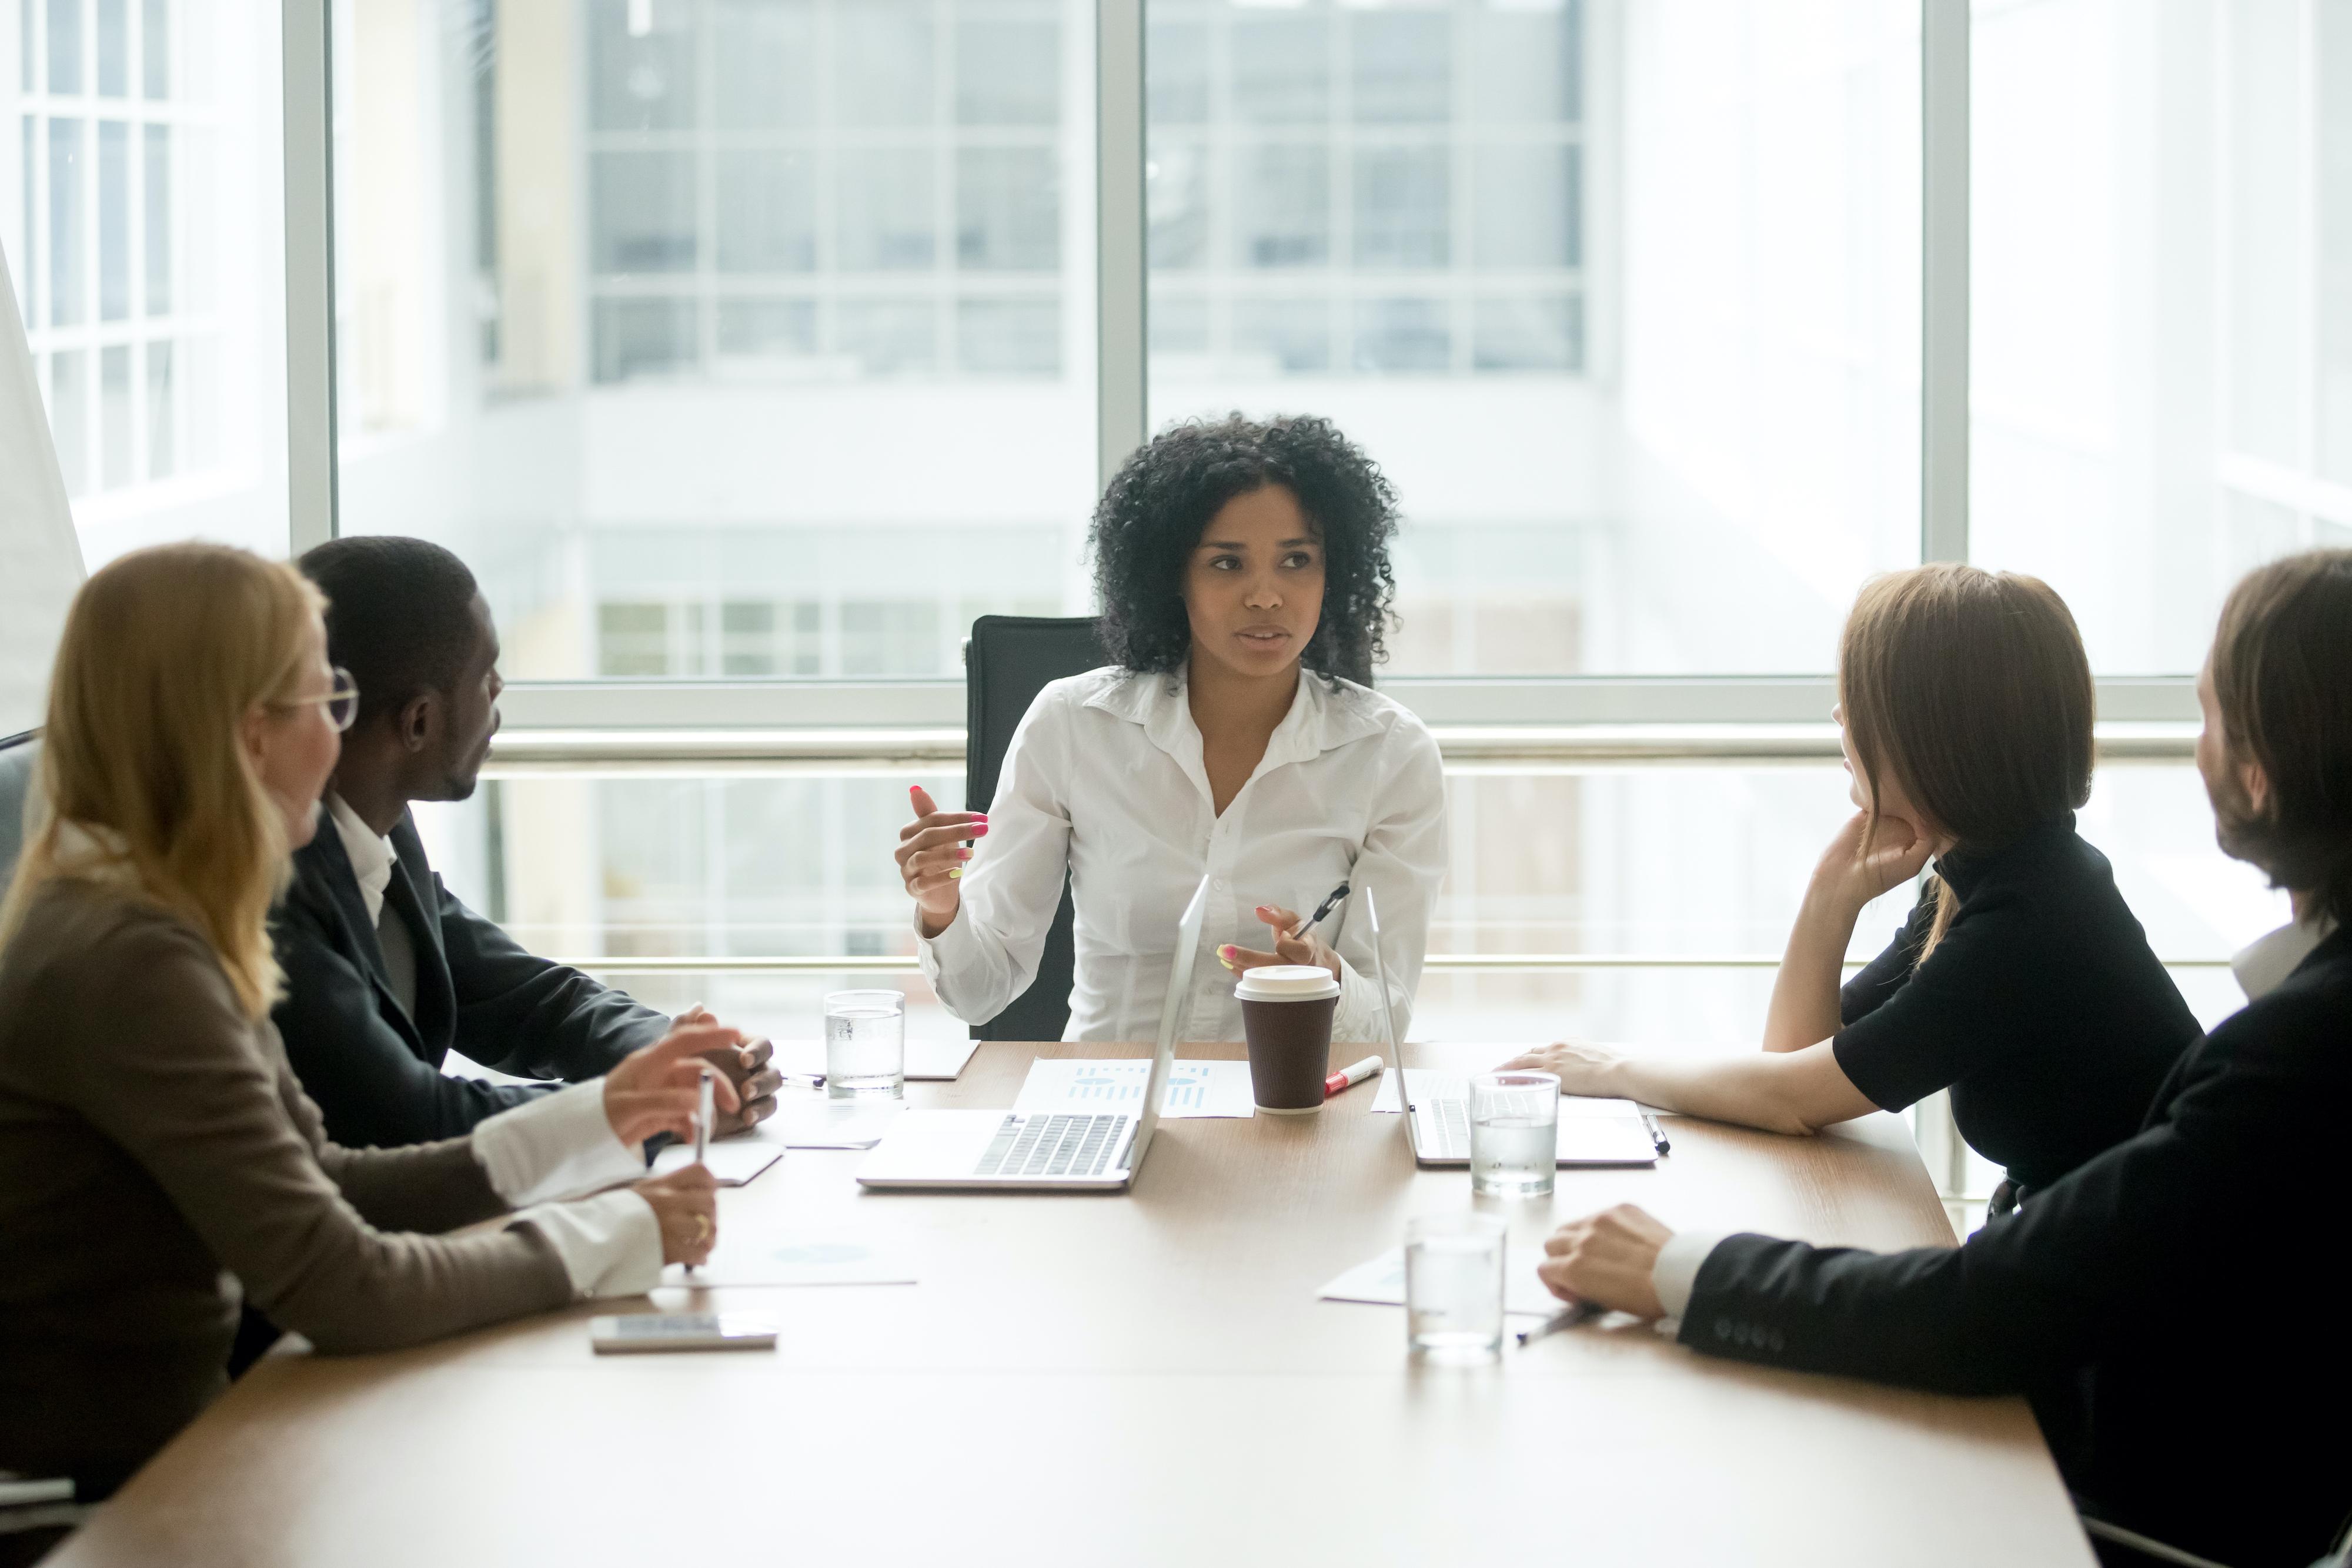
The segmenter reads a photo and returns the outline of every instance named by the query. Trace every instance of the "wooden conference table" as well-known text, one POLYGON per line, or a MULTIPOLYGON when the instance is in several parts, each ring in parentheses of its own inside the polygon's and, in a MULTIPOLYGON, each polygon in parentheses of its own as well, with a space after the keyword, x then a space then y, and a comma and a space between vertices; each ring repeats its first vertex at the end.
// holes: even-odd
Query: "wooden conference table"
MULTIPOLYGON (((776 1353, 594 1357, 582 1307, 407 1352, 358 1358, 272 1355, 168 1448, 51 1561, 63 1568, 100 1564, 370 1564, 1132 1563, 2084 1564, 2092 1560, 2025 1404, 1934 1396, 1703 1359, 1623 1319, 1550 1336, 1480 1370, 1416 1368, 1406 1356, 1401 1309, 1318 1301, 1320 1285, 1400 1241, 1407 1215, 1470 1205, 1465 1171, 1415 1172, 1394 1116, 1373 1114, 1370 1082, 1311 1117, 1163 1121, 1131 1196, 864 1193, 851 1180, 861 1154, 796 1152, 748 1187, 721 1193, 721 1226, 796 1234, 848 1229, 889 1241, 920 1275, 917 1286, 709 1290, 698 1297, 778 1322, 776 1353)), ((1879 1114, 1811 1140, 1672 1119, 1673 1153, 1654 1171, 1562 1172, 1553 1198, 1506 1206, 1516 1269, 1557 1222, 1625 1199, 1668 1220, 1886 1248, 1950 1242, 1948 1221, 1901 1122, 1879 1114)), ((1034 1055, 1144 1054, 1118 1048, 983 1044, 959 1082, 908 1085, 917 1104, 1009 1106, 1034 1055)), ((1414 1046, 1417 1065, 1488 1065, 1492 1048, 1414 1046)), ((1240 1056, 1239 1047, 1188 1046, 1185 1056, 1240 1056)))

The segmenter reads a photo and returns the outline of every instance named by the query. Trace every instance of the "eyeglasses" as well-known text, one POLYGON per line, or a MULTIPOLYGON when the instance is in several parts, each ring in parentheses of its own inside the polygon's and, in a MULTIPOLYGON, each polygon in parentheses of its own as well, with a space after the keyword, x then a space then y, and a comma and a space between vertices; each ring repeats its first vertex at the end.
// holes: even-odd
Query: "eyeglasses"
POLYGON ((355 680, 346 669, 337 666, 332 669, 332 685, 329 693, 312 696, 289 699, 279 706, 290 707, 315 704, 325 704, 327 716, 338 731, 347 731, 355 720, 360 693, 355 680))

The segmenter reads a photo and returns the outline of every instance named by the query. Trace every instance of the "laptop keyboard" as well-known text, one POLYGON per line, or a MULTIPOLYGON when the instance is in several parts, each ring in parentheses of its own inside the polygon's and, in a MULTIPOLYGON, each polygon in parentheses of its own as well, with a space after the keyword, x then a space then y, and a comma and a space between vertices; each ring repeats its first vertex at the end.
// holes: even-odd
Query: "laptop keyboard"
POLYGON ((1006 1115, 974 1171, 977 1176, 1099 1176, 1106 1171, 1122 1145, 1115 1136, 1134 1119, 1124 1113, 1006 1115))
POLYGON ((1465 1099, 1440 1098, 1432 1103, 1435 1147, 1426 1152, 1435 1157, 1467 1157, 1470 1152, 1470 1129, 1465 1099))

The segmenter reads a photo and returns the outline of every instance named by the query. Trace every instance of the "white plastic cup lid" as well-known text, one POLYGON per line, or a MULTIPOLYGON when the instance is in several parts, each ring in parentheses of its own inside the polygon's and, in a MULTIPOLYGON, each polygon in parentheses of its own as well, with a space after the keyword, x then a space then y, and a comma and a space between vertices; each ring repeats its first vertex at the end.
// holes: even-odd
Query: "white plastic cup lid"
POLYGON ((1249 970, 1237 984, 1235 995, 1238 999, 1255 1001, 1282 1001, 1318 1000, 1339 996, 1341 987, 1328 970, 1318 966, 1266 966, 1249 970))

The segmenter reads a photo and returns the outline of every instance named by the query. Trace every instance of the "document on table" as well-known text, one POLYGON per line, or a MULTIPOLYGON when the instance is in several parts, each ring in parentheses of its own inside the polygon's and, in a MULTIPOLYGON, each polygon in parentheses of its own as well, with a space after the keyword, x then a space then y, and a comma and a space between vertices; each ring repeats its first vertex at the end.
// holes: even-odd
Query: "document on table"
MULTIPOLYGON (((1468 1073, 1432 1069, 1408 1068, 1402 1070, 1417 1103, 1425 1103, 1437 1098, 1466 1098, 1468 1073)), ((1636 1103, 1627 1099, 1562 1095, 1559 1113, 1560 1120, 1637 1118, 1641 1113, 1636 1103)), ((1393 1114, 1402 1113, 1397 1071, 1384 1072, 1371 1109, 1372 1113, 1393 1114)))
MULTIPOLYGON (((743 1186, 761 1175, 790 1148, 815 1150, 860 1150, 872 1148, 906 1105, 902 1100, 831 1101, 822 1094, 787 1089, 780 1097, 777 1112, 751 1131, 709 1143, 704 1163, 722 1186, 743 1186)), ((657 1152, 651 1172, 663 1176, 693 1163, 692 1145, 679 1142, 657 1152)))
MULTIPOLYGON (((715 1142, 707 1148, 704 1163, 720 1187, 734 1187, 748 1185, 781 1159, 787 1145, 760 1130, 715 1142)), ((691 1143, 675 1143, 656 1152, 649 1175, 666 1176, 695 1163, 691 1143)))
POLYGON ((681 1265, 672 1264, 663 1270, 662 1287, 691 1290, 711 1288, 916 1284, 917 1275, 896 1249, 845 1230, 768 1233, 729 1225, 722 1215, 720 1234, 709 1260, 688 1276, 681 1265))
MULTIPOLYGON (((1034 1061, 1013 1110, 1022 1113, 1090 1113, 1139 1110, 1152 1063, 1148 1059, 1080 1060, 1040 1059, 1034 1061)), ((1163 1096, 1161 1115, 1171 1118, 1248 1118, 1255 1114, 1248 1062, 1229 1061, 1174 1061, 1163 1096)))
MULTIPOLYGON (((963 1039, 908 1040, 906 1045, 905 1076, 909 1082, 952 1081, 959 1078, 981 1041, 967 1038, 963 1039)), ((823 1040, 773 1040, 772 1065, 783 1072, 821 1075, 825 1070, 825 1051, 823 1040)))
MULTIPOLYGON (((1391 1249, 1350 1270, 1326 1284, 1318 1293, 1322 1300, 1399 1306, 1405 1302, 1405 1266, 1402 1248, 1391 1249)), ((1565 1305, 1544 1286, 1536 1272, 1544 1255, 1539 1248, 1512 1246, 1507 1253, 1504 1311, 1508 1314, 1549 1317, 1565 1305)))

